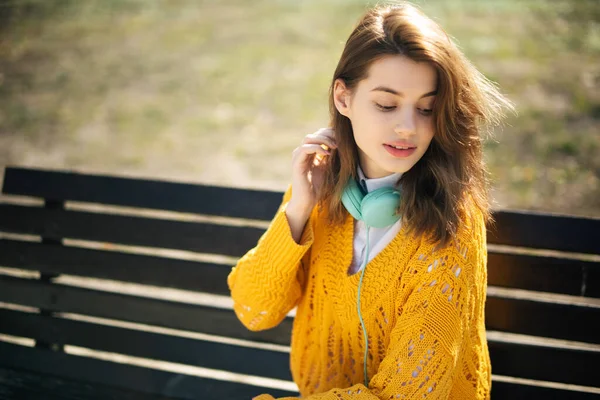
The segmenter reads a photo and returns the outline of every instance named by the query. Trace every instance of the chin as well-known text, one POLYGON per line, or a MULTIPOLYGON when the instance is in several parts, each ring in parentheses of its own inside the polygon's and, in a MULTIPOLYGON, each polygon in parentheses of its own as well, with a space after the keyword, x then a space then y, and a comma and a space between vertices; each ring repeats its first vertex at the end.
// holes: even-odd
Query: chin
POLYGON ((392 172, 390 173, 405 173, 409 171, 416 164, 412 162, 408 162, 410 163, 402 163, 402 165, 393 165, 389 167, 391 168, 387 168, 385 169, 392 172))

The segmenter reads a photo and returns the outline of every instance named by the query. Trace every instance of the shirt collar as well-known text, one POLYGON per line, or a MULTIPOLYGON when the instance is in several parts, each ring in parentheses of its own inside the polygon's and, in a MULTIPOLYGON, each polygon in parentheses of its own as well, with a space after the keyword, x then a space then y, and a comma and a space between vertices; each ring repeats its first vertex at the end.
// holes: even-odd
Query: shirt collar
POLYGON ((366 178, 359 164, 357 168, 358 175, 359 177, 359 181, 364 190, 368 193, 383 187, 395 187, 398 181, 402 175, 402 173, 395 173, 384 177, 378 178, 366 178))

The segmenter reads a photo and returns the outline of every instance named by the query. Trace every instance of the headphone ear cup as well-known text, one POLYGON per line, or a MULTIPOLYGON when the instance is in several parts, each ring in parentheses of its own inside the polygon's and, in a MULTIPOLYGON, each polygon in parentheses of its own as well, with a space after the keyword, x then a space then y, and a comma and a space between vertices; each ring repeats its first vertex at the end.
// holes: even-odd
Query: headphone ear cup
POLYGON ((343 204, 348 211, 355 219, 359 220, 363 219, 361 208, 361 206, 364 196, 363 192, 359 188, 357 183, 354 179, 350 178, 345 188, 341 199, 343 204))
POLYGON ((401 196, 399 191, 394 188, 388 187, 384 187, 369 193, 363 198, 361 206, 361 213, 365 224, 371 227, 380 228, 390 226, 400 219, 400 215, 396 213, 397 208, 400 203, 401 196))

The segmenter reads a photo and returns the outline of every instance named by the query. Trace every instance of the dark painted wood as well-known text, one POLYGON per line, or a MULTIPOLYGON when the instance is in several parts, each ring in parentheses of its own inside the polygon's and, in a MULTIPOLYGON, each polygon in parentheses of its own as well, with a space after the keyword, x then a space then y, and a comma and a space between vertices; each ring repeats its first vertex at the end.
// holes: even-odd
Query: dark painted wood
POLYGON ((488 251, 488 285, 537 291, 548 292, 590 297, 600 297, 600 294, 594 281, 600 282, 600 276, 597 275, 600 270, 600 262, 585 261, 563 258, 520 254, 500 253, 488 251), (599 276, 595 280, 590 278, 594 276, 599 276))
POLYGON ((72 247, 57 246, 38 243, 10 240, 0 240, 0 265, 10 267, 57 274, 63 274, 97 278, 199 291, 216 294, 229 296, 230 292, 227 283, 227 277, 233 265, 229 265, 182 260, 163 257, 72 247))
POLYGON ((291 335, 292 318, 286 317, 276 328, 256 332, 250 331, 243 326, 231 309, 224 309, 178 302, 86 289, 57 284, 49 284, 30 279, 22 279, 0 275, 0 301, 56 311, 68 312, 140 323, 230 337, 277 344, 287 344, 291 335))
MULTIPOLYGON (((59 311, 71 312, 130 321, 239 338, 285 344, 291 333, 292 319, 288 317, 276 328, 258 332, 250 332, 242 325, 231 310, 220 309, 195 305, 92 290, 10 277, 0 277, 0 301, 59 311)), ((570 340, 597 343, 600 338, 600 327, 588 322, 600 319, 600 308, 496 297, 489 295, 486 304, 486 325, 488 329, 570 340)))
POLYGON ((493 381, 491 397, 492 400, 519 400, 523 399, 532 400, 598 400, 600 395, 592 393, 572 390, 560 389, 531 385, 524 385, 512 383, 493 381))
POLYGON ((496 330, 552 338, 593 343, 600 343, 600 325, 591 322, 600 320, 600 308, 596 306, 592 307, 543 302, 488 296, 486 303, 486 328, 490 330, 496 330))
MULTIPOLYGON (((55 343, 68 344, 105 351, 216 369, 220 369, 245 374, 256 375, 292 381, 290 369, 281 367, 289 364, 289 353, 277 352, 184 338, 60 318, 44 317, 36 314, 0 309, 0 332, 10 335, 33 338, 55 343)), ((600 352, 585 351, 537 345, 528 345, 490 340, 489 345, 494 374, 499 375, 591 386, 597 384, 597 371, 588 366, 600 364, 600 352)))
POLYGON ((0 400, 13 400, 17 399, 36 400, 79 400, 83 399, 90 400, 175 400, 175 397, 158 396, 116 388, 98 384, 94 384, 57 377, 32 373, 24 370, 14 370, 0 367, 0 400))
MULTIPOLYGON (((283 323, 273 329, 257 332, 250 332, 242 325, 232 311, 203 306, 98 291, 10 277, 0 277, 0 301, 59 311, 71 312, 130 321, 239 338, 283 344, 287 343, 291 330, 292 318, 285 317, 283 323)), ((600 318, 600 308, 570 305, 496 297, 489 295, 486 304, 486 325, 488 329, 570 340, 597 343, 600 337, 600 328, 596 325, 588 322, 600 318)))
POLYGON ((557 347, 538 344, 534 345, 488 340, 493 375, 516 377, 535 380, 566 383, 592 387, 598 385, 598 371, 590 366, 600 364, 600 351, 591 351, 557 347))
POLYGON ((0 204, 0 231, 23 234, 39 235, 46 238, 68 238, 139 246, 158 247, 226 255, 240 257, 254 247, 265 230, 260 228, 228 226, 209 223, 189 222, 126 216, 62 210, 50 210, 42 208, 4 204, 0 204))
POLYGON ((220 343, 161 334, 54 317, 46 317, 31 313, 0 309, 0 332, 10 335, 38 339, 48 342, 74 345, 104 351, 215 369, 292 381, 290 369, 281 367, 289 364, 289 353, 220 343))
POLYGON ((600 254, 600 242, 598 234, 600 230, 600 218, 580 217, 552 214, 547 214, 530 211, 508 211, 496 210, 494 213, 495 225, 488 230, 488 242, 491 243, 524 247, 558 250, 579 253, 600 254))
POLYGON ((587 296, 594 297, 600 297, 600 268, 588 268, 585 272, 584 276, 585 286, 585 291, 587 296))
POLYGON ((178 183, 155 180, 126 178, 100 175, 81 174, 72 172, 44 170, 10 167, 5 170, 3 193, 38 197, 56 200, 66 200, 155 209, 264 220, 271 220, 282 200, 284 192, 223 187, 210 185, 178 183))
MULTIPOLYGON (((0 400, 13 400, 17 399, 38 400, 104 400, 108 399, 117 400, 170 400, 181 399, 181 397, 171 397, 157 396, 124 390, 102 385, 70 380, 27 372, 22 370, 18 371, 0 368, 0 400)), ((494 381, 492 385, 493 400, 502 400, 525 399, 532 400, 584 400, 597 399, 599 395, 569 390, 551 389, 538 386, 527 386, 504 382, 494 381)), ((273 393, 267 390, 266 393, 273 393)))
MULTIPOLYGON (((239 257, 255 246, 264 229, 61 210, 67 200, 214 215, 271 220, 281 201, 283 193, 72 173, 61 171, 43 171, 21 168, 6 168, 3 193, 45 198, 46 208, 0 204, 0 231, 41 235, 44 243, 34 243, 0 240, 0 265, 39 271, 44 276, 68 274, 179 288, 229 295, 226 278, 231 266, 59 246, 65 237, 87 240, 205 252, 239 257)), ((0 332, 29 336, 48 343, 67 343, 121 353, 247 373, 255 371, 249 363, 228 366, 229 354, 251 360, 269 358, 232 346, 209 344, 202 341, 61 319, 51 316, 53 312, 65 311, 252 340, 289 345, 292 320, 288 317, 275 329, 253 333, 244 328, 231 310, 91 290, 32 280, 0 276, 0 300, 44 309, 42 316, 0 309, 0 332)), ((0 342, 0 360, 17 368, 26 368, 49 379, 54 375, 92 385, 115 385, 121 390, 139 390, 153 396, 159 394, 175 395, 183 399, 199 397, 196 388, 209 381, 226 391, 224 398, 236 398, 237 393, 231 383, 207 380, 136 367, 120 365, 0 342), (160 384, 177 381, 176 392, 165 393, 160 384)), ((600 298, 600 262, 491 252, 488 259, 488 281, 489 285, 600 298)), ((600 328, 590 322, 600 317, 600 308, 488 296, 486 307, 486 324, 488 329, 595 343, 600 342, 600 328)), ((517 211, 496 210, 494 214, 497 224, 488 230, 488 243, 594 254, 600 254, 600 219, 517 211)), ((495 374, 592 386, 597 385, 591 365, 598 365, 598 352, 573 350, 490 341, 490 351, 495 374)), ((516 398, 587 399, 598 395, 494 381, 493 399, 516 398)), ((281 368, 289 355, 280 353, 261 375, 289 378, 281 368)), ((33 399, 50 381, 41 379, 39 384, 30 385, 26 396, 33 399)), ((65 398, 56 390, 43 398, 65 398)))
MULTIPOLYGON (((8 240, 0 240, 0 265, 38 271, 47 274, 66 274, 99 278, 201 291, 215 294, 230 295, 226 280, 233 264, 227 265, 180 260, 162 257, 71 247, 54 246, 49 244, 8 240)), ((488 259, 488 285, 576 295, 600 296, 594 284, 600 263, 595 262, 516 254, 496 253, 490 252, 488 259)))
MULTIPOLYGON (((21 370, 17 371, 4 368, 0 368, 0 400, 13 400, 17 399, 38 400, 104 400, 108 399, 117 400, 170 400, 181 399, 181 397, 168 397, 139 393, 97 384, 93 384, 45 375, 36 374, 21 370)), ((529 400, 584 400, 597 399, 599 395, 569 390, 552 389, 536 386, 527 386, 497 381, 493 381, 492 390, 494 400, 509 400, 525 398, 529 400)), ((266 393, 274 393, 266 389, 266 393)))
POLYGON ((105 385, 155 395, 185 399, 227 400, 247 400, 262 393, 269 393, 279 397, 297 395, 297 393, 226 381, 211 379, 118 363, 91 358, 47 351, 8 343, 0 341, 0 366, 30 371, 36 373, 96 384, 105 385))
MULTIPOLYGON (((48 171, 8 167, 5 172, 3 193, 33 196, 56 200, 72 200, 138 207, 268 220, 272 219, 282 198, 283 192, 262 191, 160 181, 80 174, 61 171, 48 171)), ((488 231, 489 242, 493 243, 587 253, 600 254, 600 243, 597 239, 597 233, 600 229, 600 219, 548 214, 530 211, 515 211, 495 210, 494 215, 497 224, 488 231)))

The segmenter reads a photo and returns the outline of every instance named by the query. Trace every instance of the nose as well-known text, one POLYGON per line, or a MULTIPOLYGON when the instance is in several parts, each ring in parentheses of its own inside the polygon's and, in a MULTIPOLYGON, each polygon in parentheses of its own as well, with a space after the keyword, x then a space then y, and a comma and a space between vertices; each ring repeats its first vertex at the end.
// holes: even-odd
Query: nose
POLYGON ((415 124, 415 116, 413 111, 408 107, 403 107, 398 118, 394 131, 398 134, 403 134, 414 135, 416 127, 415 124))

